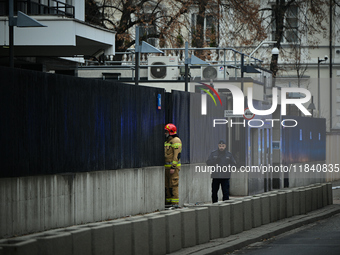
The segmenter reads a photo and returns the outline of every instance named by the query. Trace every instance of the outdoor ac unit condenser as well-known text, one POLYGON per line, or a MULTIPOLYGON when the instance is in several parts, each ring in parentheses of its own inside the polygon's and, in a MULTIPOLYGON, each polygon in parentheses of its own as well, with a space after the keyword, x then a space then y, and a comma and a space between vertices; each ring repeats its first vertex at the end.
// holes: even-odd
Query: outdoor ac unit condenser
POLYGON ((178 66, 178 57, 168 56, 155 56, 153 57, 149 57, 148 60, 148 80, 177 80, 179 75, 178 66))
POLYGON ((228 73, 224 71, 224 66, 202 66, 201 69, 201 79, 204 80, 223 80, 224 78, 224 73, 226 73, 225 79, 228 79, 228 73))

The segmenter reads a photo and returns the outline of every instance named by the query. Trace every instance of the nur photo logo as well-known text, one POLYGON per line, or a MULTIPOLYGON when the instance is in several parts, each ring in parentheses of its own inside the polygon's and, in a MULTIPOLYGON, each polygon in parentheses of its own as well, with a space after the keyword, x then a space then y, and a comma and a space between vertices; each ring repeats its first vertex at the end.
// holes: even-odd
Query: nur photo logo
MULTIPOLYGON (((303 103, 307 103, 311 98, 311 93, 307 89, 301 88, 282 87, 280 90, 281 94, 281 114, 282 116, 286 115, 286 106, 290 104, 296 106, 305 116, 310 116, 311 114, 303 105, 303 103), (301 93, 306 96, 303 98, 287 98, 287 94, 294 93, 301 93)), ((217 84, 213 87, 204 83, 201 83, 213 92, 218 98, 222 107, 222 101, 216 90, 221 89, 227 89, 231 92, 233 99, 233 115, 243 115, 245 110, 244 104, 245 98, 242 90, 235 85, 227 84, 217 84)), ((265 110, 255 109, 253 102, 253 88, 249 87, 247 91, 248 92, 247 96, 248 108, 249 111, 254 114, 263 116, 272 114, 276 110, 278 103, 278 88, 272 88, 272 104, 270 108, 265 110)), ((201 96, 201 115, 207 115, 207 94, 214 100, 216 107, 217 105, 216 100, 210 92, 207 89, 201 88, 200 89, 207 93, 202 95, 201 96)))

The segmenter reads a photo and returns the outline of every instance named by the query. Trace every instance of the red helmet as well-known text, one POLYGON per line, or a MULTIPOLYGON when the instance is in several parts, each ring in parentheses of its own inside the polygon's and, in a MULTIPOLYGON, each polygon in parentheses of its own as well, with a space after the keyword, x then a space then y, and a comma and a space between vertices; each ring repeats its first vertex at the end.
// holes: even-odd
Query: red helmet
POLYGON ((165 130, 169 131, 170 136, 171 135, 175 135, 177 133, 177 129, 175 125, 171 123, 170 123, 165 126, 165 130))

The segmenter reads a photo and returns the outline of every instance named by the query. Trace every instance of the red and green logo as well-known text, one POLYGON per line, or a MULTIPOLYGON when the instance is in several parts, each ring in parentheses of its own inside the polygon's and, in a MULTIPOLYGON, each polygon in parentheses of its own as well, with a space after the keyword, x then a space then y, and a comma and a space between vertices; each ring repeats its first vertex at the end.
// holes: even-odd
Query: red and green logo
MULTIPOLYGON (((204 83, 199 83, 203 85, 212 91, 217 97, 218 98, 221 105, 222 107, 222 102, 220 97, 219 95, 213 87, 209 85, 204 83)), ((208 90, 204 88, 198 88, 200 89, 208 94, 213 100, 215 104, 216 107, 217 105, 216 101, 214 97, 209 90, 208 90)))

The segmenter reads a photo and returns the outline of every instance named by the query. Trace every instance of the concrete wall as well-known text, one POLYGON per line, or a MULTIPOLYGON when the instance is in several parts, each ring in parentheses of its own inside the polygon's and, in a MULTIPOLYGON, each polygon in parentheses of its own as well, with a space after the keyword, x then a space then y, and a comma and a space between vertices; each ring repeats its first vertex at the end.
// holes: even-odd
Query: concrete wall
MULTIPOLYGON (((336 166, 340 167, 339 161, 340 149, 340 133, 328 133, 326 137, 326 163, 329 165, 336 166)), ((336 171, 331 172, 329 170, 326 176, 326 180, 329 181, 339 180, 340 178, 340 172, 334 172, 336 171)))
POLYGON ((322 166, 327 162, 323 161, 315 161, 317 162, 299 163, 295 163, 291 165, 289 174, 289 187, 298 187, 305 186, 311 184, 318 183, 322 183, 326 181, 326 177, 328 173, 327 171, 323 172, 322 166))
MULTIPOLYGON (((16 235, 21 235, 51 229, 111 219, 164 209, 165 194, 164 189, 164 167, 150 167, 146 168, 130 169, 51 175, 14 178, 0 178, 0 238, 16 235)), ((209 173, 195 173, 195 165, 183 165, 180 174, 180 204, 211 201, 211 179, 209 173)), ((219 198, 223 198, 220 190, 219 198)))
POLYGON ((90 172, 71 174, 0 179, 0 237, 14 236, 56 228, 104 220, 113 219, 120 217, 159 210, 164 208, 164 167, 149 167, 147 168, 90 172))
MULTIPOLYGON (((112 219, 151 212, 164 209, 165 194, 164 189, 164 167, 155 167, 78 173, 14 178, 0 178, 0 238, 8 237, 75 225, 112 219)), ((190 165, 186 164, 182 166, 180 173, 180 184, 179 188, 180 198, 180 205, 186 204, 205 203, 211 201, 211 178, 209 173, 195 171, 196 164, 190 165)), ((233 175, 230 184, 230 195, 247 195, 248 179, 233 175)), ((218 197, 222 200, 222 193, 220 189, 218 197)))

